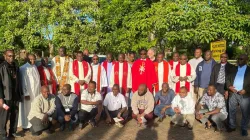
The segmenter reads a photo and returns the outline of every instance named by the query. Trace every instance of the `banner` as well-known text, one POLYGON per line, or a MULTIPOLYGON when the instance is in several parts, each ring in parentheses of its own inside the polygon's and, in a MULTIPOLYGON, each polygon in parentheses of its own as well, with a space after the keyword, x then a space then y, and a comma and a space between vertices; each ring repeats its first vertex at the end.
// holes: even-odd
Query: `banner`
POLYGON ((219 61, 220 60, 220 56, 221 54, 226 52, 226 41, 224 40, 221 41, 211 42, 210 46, 210 50, 214 53, 212 53, 212 57, 213 57, 215 61, 219 61))

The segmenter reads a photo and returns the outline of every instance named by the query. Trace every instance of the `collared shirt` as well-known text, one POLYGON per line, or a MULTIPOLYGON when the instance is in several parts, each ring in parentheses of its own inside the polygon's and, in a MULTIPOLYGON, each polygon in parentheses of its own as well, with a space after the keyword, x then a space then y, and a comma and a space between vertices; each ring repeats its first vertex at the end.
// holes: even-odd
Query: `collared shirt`
POLYGON ((125 107, 127 107, 126 101, 124 96, 122 94, 118 93, 117 96, 114 96, 113 92, 109 92, 106 96, 104 100, 103 105, 107 107, 109 111, 115 111, 125 107))
MULTIPOLYGON (((94 102, 102 100, 102 97, 100 93, 98 92, 93 93, 95 94, 90 94, 87 89, 85 90, 81 93, 81 100, 85 100, 87 101, 94 102)), ((94 108, 98 107, 95 105, 89 105, 81 104, 81 109, 86 111, 89 112, 94 108)))
POLYGON ((220 112, 226 115, 228 114, 226 110, 226 106, 224 96, 218 92, 216 92, 216 93, 213 97, 208 95, 207 93, 205 94, 204 95, 201 99, 200 103, 201 105, 205 105, 207 106, 209 111, 212 111, 216 109, 216 108, 220 108, 221 109, 220 112))
POLYGON ((197 58, 199 59, 194 58, 190 60, 189 61, 188 63, 196 70, 197 65, 202 61, 203 61, 203 58, 201 57, 197 58))
POLYGON ((178 107, 180 110, 182 115, 183 114, 194 114, 195 110, 195 103, 193 99, 190 95, 189 92, 186 97, 182 98, 179 95, 179 94, 175 96, 172 102, 172 108, 175 109, 173 108, 178 107))
POLYGON ((158 92, 157 93, 155 96, 155 101, 158 102, 156 101, 160 100, 160 104, 163 105, 170 105, 172 101, 175 96, 175 94, 173 90, 171 89, 169 89, 167 95, 162 95, 162 90, 158 92))
POLYGON ((245 65, 241 67, 238 66, 238 70, 235 78, 233 86, 234 86, 237 91, 242 90, 243 89, 244 77, 247 66, 248 65, 245 65))

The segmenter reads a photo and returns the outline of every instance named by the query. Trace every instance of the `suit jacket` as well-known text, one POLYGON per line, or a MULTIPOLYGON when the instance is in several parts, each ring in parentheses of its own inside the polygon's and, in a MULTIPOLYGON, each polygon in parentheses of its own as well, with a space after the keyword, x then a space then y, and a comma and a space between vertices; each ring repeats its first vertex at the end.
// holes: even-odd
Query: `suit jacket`
POLYGON ((0 64, 0 99, 9 100, 13 100, 13 95, 14 93, 17 101, 21 101, 21 98, 23 94, 21 89, 21 85, 19 71, 19 67, 15 65, 16 69, 16 75, 15 82, 16 84, 14 85, 12 84, 10 76, 8 69, 8 65, 9 65, 5 60, 4 62, 0 64))
MULTIPOLYGON (((212 85, 216 85, 217 83, 218 76, 220 71, 221 65, 221 63, 217 63, 219 64, 215 64, 215 66, 213 67, 210 79, 210 84, 212 85)), ((228 62, 227 62, 225 66, 225 78, 227 78, 230 73, 235 73, 237 67, 236 66, 231 64, 228 62)))
MULTIPOLYGON (((245 72, 244 79, 243 88, 246 92, 247 93, 243 95, 243 99, 244 98, 250 97, 250 68, 248 65, 247 68, 245 72)), ((234 82, 238 69, 237 67, 236 71, 228 75, 228 77, 226 79, 226 85, 227 89, 231 86, 235 85, 234 84, 234 82)), ((232 92, 230 91, 228 92, 232 94, 232 92)))

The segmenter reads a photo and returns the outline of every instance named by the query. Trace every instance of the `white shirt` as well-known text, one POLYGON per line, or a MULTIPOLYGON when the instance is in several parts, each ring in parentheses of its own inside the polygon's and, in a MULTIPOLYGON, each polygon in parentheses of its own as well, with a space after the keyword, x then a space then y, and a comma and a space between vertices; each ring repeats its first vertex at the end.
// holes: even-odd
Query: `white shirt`
POLYGON ((187 94, 187 96, 183 98, 180 97, 179 94, 175 96, 172 102, 172 108, 174 109, 175 107, 179 107, 179 108, 181 112, 181 114, 194 114, 195 110, 195 103, 193 99, 190 95, 191 94, 187 94))
MULTIPOLYGON (((108 86, 106 72, 103 66, 101 66, 101 72, 100 76, 101 75, 100 80, 101 84, 100 82, 100 87, 107 87, 108 86)), ((92 69, 93 73, 91 74, 93 74, 92 79, 93 81, 97 82, 98 76, 97 78, 98 74, 98 70, 99 64, 97 65, 92 64, 92 69)))
POLYGON ((173 68, 174 70, 176 66, 179 62, 178 60, 177 62, 173 62, 173 68))
POLYGON ((43 66, 45 74, 46 74, 46 79, 50 81, 51 79, 50 73, 48 69, 47 68, 43 66))
POLYGON ((194 58, 190 60, 189 61, 188 63, 196 70, 198 64, 202 61, 203 61, 203 58, 201 57, 197 58, 199 59, 194 58))
POLYGON ((125 107, 127 107, 126 101, 124 96, 120 93, 117 94, 117 96, 114 96, 113 92, 109 92, 106 96, 104 100, 103 105, 107 107, 109 111, 115 111, 125 107))
MULTIPOLYGON (((92 94, 88 93, 88 90, 87 89, 85 90, 81 93, 81 100, 85 100, 87 101, 94 102, 102 100, 102 97, 100 93, 99 92, 95 92, 95 94, 90 95, 92 94)), ((96 105, 89 105, 81 104, 81 109, 86 111, 89 112, 94 108, 96 108, 96 105)))

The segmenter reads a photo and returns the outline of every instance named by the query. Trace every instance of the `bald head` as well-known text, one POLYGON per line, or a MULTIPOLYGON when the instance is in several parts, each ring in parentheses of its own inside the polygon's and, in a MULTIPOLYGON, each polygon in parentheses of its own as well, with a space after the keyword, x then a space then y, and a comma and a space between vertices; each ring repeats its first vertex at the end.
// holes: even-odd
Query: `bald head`
POLYGON ((185 65, 187 62, 187 55, 186 54, 182 54, 180 57, 180 63, 181 65, 185 65))
POLYGON ((210 61, 212 58, 212 51, 209 50, 205 52, 205 56, 204 57, 205 61, 210 61))
POLYGON ((49 87, 47 86, 42 86, 41 89, 41 93, 44 98, 47 99, 50 93, 49 92, 49 87))
POLYGON ((114 96, 118 96, 117 95, 119 92, 120 88, 118 84, 114 84, 112 88, 112 89, 114 96))
POLYGON ((147 54, 150 59, 154 59, 155 57, 155 49, 154 48, 150 48, 147 53, 147 54))
POLYGON ((167 83, 163 83, 162 86, 162 91, 163 93, 167 93, 169 89, 169 84, 167 83))
POLYGON ((33 54, 28 54, 27 60, 28 58, 27 62, 32 65, 35 65, 36 60, 36 56, 33 54))
POLYGON ((99 57, 95 54, 94 56, 93 54, 92 61, 95 66, 96 65, 99 63, 99 57))
POLYGON ((145 95, 147 91, 147 87, 146 84, 141 84, 138 88, 138 92, 139 96, 141 96, 145 95))

